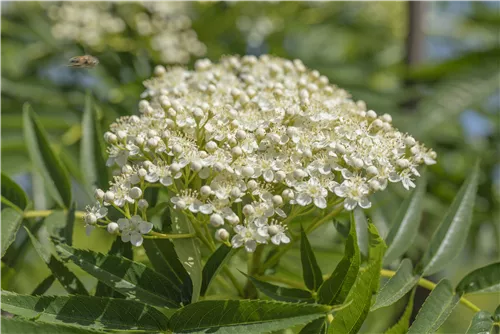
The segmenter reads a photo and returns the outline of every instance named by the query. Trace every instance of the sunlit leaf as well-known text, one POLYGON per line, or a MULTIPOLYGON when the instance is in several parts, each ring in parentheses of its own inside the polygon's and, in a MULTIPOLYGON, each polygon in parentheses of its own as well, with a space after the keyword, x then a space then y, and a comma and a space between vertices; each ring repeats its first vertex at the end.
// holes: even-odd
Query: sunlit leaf
POLYGON ((68 269, 62 262, 53 255, 52 255, 50 250, 44 247, 26 227, 25 229, 37 253, 47 265, 47 266, 65 289, 68 293, 73 294, 84 295, 88 295, 88 293, 81 281, 77 278, 75 274, 68 269))
POLYGON ((392 222, 386 241, 388 248, 386 253, 384 262, 389 264, 405 253, 413 243, 414 240, 418 233, 418 230, 422 214, 422 206, 426 188, 426 176, 424 172, 418 182, 416 188, 410 196, 406 198, 402 205, 400 207, 394 221, 392 222))
POLYGON ((54 275, 55 274, 51 274, 43 280, 33 291, 31 294, 36 296, 39 295, 43 295, 52 285, 56 278, 54 275))
POLYGON ((28 200, 26 195, 22 188, 8 176, 2 172, 1 175, 1 189, 2 203, 4 198, 14 205, 21 211, 25 210, 28 203, 28 200))
POLYGON ((377 296, 376 302, 374 304, 371 308, 371 312, 382 307, 386 307, 396 302, 401 298, 418 283, 420 276, 413 274, 413 267, 410 259, 404 259, 400 265, 394 276, 390 278, 380 290, 377 296))
POLYGON ((191 304, 181 309, 174 313, 170 320, 170 329, 177 333, 193 332, 210 333, 217 329, 217 333, 225 334, 236 333, 261 333, 275 331, 290 328, 296 325, 307 323, 313 320, 324 316, 331 308, 321 305, 288 303, 272 301, 254 300, 218 300, 210 301, 206 300, 191 304))
POLYGON ((36 166, 37 170, 42 176, 45 182, 47 189, 56 202, 62 207, 69 208, 72 202, 71 185, 68 173, 57 156, 52 149, 46 134, 37 117, 28 104, 25 104, 23 110, 24 135, 32 163, 36 166))
POLYGON ((477 269, 466 275, 458 284, 455 290, 459 294, 477 293, 481 293, 500 292, 500 261, 477 269))
POLYGON ((489 312, 482 310, 484 311, 480 311, 475 314, 467 331, 466 334, 489 334, 493 325, 493 321, 492 316, 489 312))
POLYGON ((301 240, 300 245, 301 259, 303 274, 303 278, 306 285, 308 289, 315 291, 320 287, 323 282, 321 269, 318 266, 316 258, 309 242, 306 234, 301 227, 301 240))
POLYGON ((369 244, 367 228, 368 223, 364 212, 360 207, 356 207, 356 208, 351 214, 351 221, 355 221, 356 230, 358 246, 361 254, 364 258, 368 258, 368 252, 369 244))
POLYGON ((232 248, 222 243, 217 249, 208 259, 202 271, 202 284, 200 293, 201 297, 205 295, 208 289, 209 285, 211 281, 218 273, 222 268, 229 260, 231 256, 232 248))
POLYGON ((160 312, 153 307, 134 301, 129 300, 84 296, 38 296, 20 295, 10 292, 2 291, 2 301, 1 308, 9 313, 27 318, 37 317, 37 321, 71 325, 85 328, 100 329, 127 330, 133 328, 137 330, 165 331, 167 327, 167 318, 160 312))
POLYGON ((345 246, 344 256, 340 262, 339 262, 331 276, 320 286, 318 293, 318 302, 322 304, 326 304, 330 305, 341 304, 346 300, 348 294, 355 282, 358 274, 360 263, 360 254, 357 242, 356 229, 355 225, 356 223, 354 219, 351 219, 350 227, 345 246))
POLYGON ((15 209, 11 208, 6 208, 1 211, 1 246, 2 250, 1 256, 3 257, 9 247, 14 241, 16 237, 17 232, 21 225, 23 218, 23 213, 15 209))
POLYGON ((77 327, 71 326, 62 325, 24 320, 17 318, 11 318, 2 317, 1 321, 2 329, 3 334, 73 334, 91 334, 104 333, 104 332, 77 327))
POLYGON ((450 282, 443 278, 431 292, 425 301, 418 313, 407 334, 412 334, 431 333, 436 332, 448 317, 459 301, 460 297, 453 293, 453 289, 450 282))
POLYGON ((76 249, 64 244, 57 244, 56 248, 61 258, 66 261, 70 260, 85 271, 107 285, 131 299, 158 306, 174 308, 179 307, 181 294, 173 282, 164 276, 156 272, 142 264, 129 260, 123 257, 102 254, 86 250, 76 249))
POLYGON ((479 165, 477 162, 469 177, 464 183, 456 196, 445 217, 433 235, 422 261, 424 275, 430 275, 439 271, 448 264, 458 255, 464 244, 472 219, 473 210, 475 202, 476 193, 479 176, 479 165))

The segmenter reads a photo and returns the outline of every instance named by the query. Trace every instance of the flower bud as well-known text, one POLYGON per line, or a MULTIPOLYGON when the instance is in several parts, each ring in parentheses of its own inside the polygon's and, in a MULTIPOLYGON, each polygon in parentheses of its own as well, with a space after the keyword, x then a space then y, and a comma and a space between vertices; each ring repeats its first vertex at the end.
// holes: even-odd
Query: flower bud
POLYGON ((99 200, 102 200, 104 196, 104 191, 100 189, 96 189, 94 192, 94 197, 99 200))
POLYGON ((258 187, 258 183, 254 180, 249 180, 247 184, 247 186, 250 190, 254 190, 258 187))
POLYGON ((96 223, 97 222, 97 218, 94 213, 89 213, 87 214, 86 214, 84 219, 86 223, 91 225, 96 223))
POLYGON ((206 185, 200 188, 200 192, 201 196, 206 197, 212 194, 212 190, 211 190, 210 186, 206 185))
POLYGON ((276 195, 272 197, 272 201, 274 205, 274 206, 278 207, 282 205, 283 203, 283 199, 280 195, 276 195))
POLYGON ((368 183, 371 189, 374 189, 372 190, 377 191, 381 189, 381 187, 380 183, 376 180, 370 180, 368 183))
POLYGON ((176 163, 172 163, 170 167, 170 170, 174 173, 176 173, 180 171, 182 167, 181 166, 180 164, 176 163))
POLYGON ((295 196, 293 190, 289 189, 285 189, 282 193, 283 198, 285 198, 287 200, 293 200, 295 196))
POLYGON ((274 225, 270 225, 268 228, 268 232, 271 236, 275 235, 281 231, 279 229, 278 226, 274 225))
POLYGON ((286 173, 285 172, 280 170, 275 173, 275 178, 274 176, 275 181, 280 182, 284 180, 285 180, 286 176, 286 173))
POLYGON ((142 168, 141 167, 138 171, 138 175, 140 178, 144 178, 147 174, 147 173, 146 169, 142 168))
POLYGON ((246 132, 244 130, 238 129, 236 132, 236 138, 239 140, 244 140, 246 137, 246 132))
POLYGON ((232 148, 231 152, 233 156, 238 157, 242 155, 243 153, 242 149, 238 146, 236 146, 232 148))
POLYGON ((369 166, 366 170, 367 174, 372 175, 377 175, 378 173, 378 169, 374 166, 369 166))
POLYGON ((225 241, 229 240, 230 235, 228 231, 222 228, 216 231, 215 236, 216 240, 224 242, 225 241))
POLYGON ((172 150, 175 154, 179 154, 182 153, 183 150, 181 145, 177 144, 174 144, 172 148, 172 150))
POLYGON ((224 220, 221 215, 217 214, 213 214, 210 218, 210 224, 214 227, 216 228, 221 226, 224 225, 224 220))
POLYGON ((245 177, 249 177, 253 176, 255 172, 254 168, 253 168, 249 166, 246 166, 242 168, 242 175, 245 177))
POLYGON ((107 143, 112 144, 116 143, 117 141, 117 136, 114 134, 110 132, 106 132, 104 135, 104 139, 107 143))
POLYGON ((255 213, 255 210, 253 206, 249 204, 248 204, 244 206, 242 210, 243 214, 248 217, 251 216, 255 213))
POLYGON ((157 65, 154 69, 154 75, 157 76, 161 76, 165 74, 166 72, 166 71, 165 67, 161 65, 157 65))
POLYGON ((364 165, 364 163, 362 159, 358 158, 353 158, 352 161, 354 167, 357 168, 362 168, 364 165))
POLYGON ((195 172, 199 172, 202 168, 203 167, 201 163, 197 161, 192 161, 190 165, 191 170, 193 170, 195 172))
POLYGON ((184 210, 187 206, 187 205, 184 200, 181 199, 176 202, 178 203, 175 203, 176 208, 180 210, 184 210))
POLYGON ((392 122, 392 118, 391 115, 387 114, 385 114, 381 116, 382 120, 385 122, 390 123, 392 122))
POLYGON ((138 136, 134 139, 134 143, 138 146, 141 147, 144 143, 144 137, 140 136, 138 136))
POLYGON ((127 136, 127 132, 122 130, 121 130, 117 132, 117 135, 120 140, 122 140, 126 138, 127 136))
POLYGON ((416 143, 415 139, 412 137, 409 136, 405 138, 404 142, 407 146, 411 146, 411 147, 415 145, 416 143))
POLYGON ((231 190, 230 195, 233 199, 238 198, 241 196, 241 192, 239 188, 235 187, 231 190))
POLYGON ((299 169, 297 169, 293 171, 293 175, 295 179, 300 180, 304 178, 307 174, 303 170, 299 169))
POLYGON ((217 145, 214 141, 209 141, 206 145, 206 150, 211 153, 212 153, 216 150, 218 146, 217 145))
POLYGON ((148 208, 149 206, 148 201, 144 199, 140 199, 138 202, 138 206, 140 210, 144 210, 148 208))
POLYGON ((399 167, 405 169, 403 168, 408 168, 410 164, 410 162, 406 159, 400 159, 396 161, 396 163, 399 167))
POLYGON ((113 222, 112 222, 107 225, 107 230, 110 234, 114 234, 118 233, 119 227, 117 223, 113 222))
POLYGON ((260 139, 264 138, 266 134, 266 133, 265 129, 261 128, 258 128, 255 133, 256 137, 260 139))
POLYGON ((137 199, 141 197, 142 195, 142 190, 138 187, 132 187, 129 192, 129 196, 133 199, 137 199))
POLYGON ((105 199, 103 200, 109 203, 113 201, 115 197, 115 196, 114 192, 110 191, 107 191, 104 195, 103 199, 105 199))
POLYGON ((370 111, 367 111, 366 116, 371 119, 375 119, 377 116, 376 112, 372 110, 368 110, 370 111))

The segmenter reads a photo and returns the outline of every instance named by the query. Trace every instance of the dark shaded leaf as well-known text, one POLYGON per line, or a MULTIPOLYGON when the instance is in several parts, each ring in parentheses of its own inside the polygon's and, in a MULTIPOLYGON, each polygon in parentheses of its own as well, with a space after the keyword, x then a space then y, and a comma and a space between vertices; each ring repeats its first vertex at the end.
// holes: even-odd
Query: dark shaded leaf
POLYGON ((69 208, 72 202, 71 184, 68 173, 59 159, 50 146, 50 144, 46 133, 35 114, 32 110, 29 104, 25 104, 23 110, 23 123, 25 140, 27 145, 29 154, 32 162, 37 167, 37 171, 42 175, 46 187, 50 194, 61 207, 69 208))
POLYGON ((142 264, 129 260, 125 258, 111 255, 106 255, 86 250, 76 249, 64 244, 56 244, 56 248, 62 259, 66 261, 70 260, 88 273, 107 285, 131 299, 158 306, 163 307, 175 308, 180 306, 180 292, 169 279, 142 264))
POLYGON ((408 330, 410 323, 410 318, 413 310, 414 298, 415 293, 416 289, 413 289, 411 293, 410 298, 404 312, 396 324, 394 325, 385 332, 385 334, 406 334, 408 330))
POLYGON ((433 235, 422 261, 423 267, 423 274, 430 275, 439 271, 458 255, 464 244, 471 223, 479 175, 479 163, 476 163, 469 177, 464 183, 456 196, 445 217, 433 235))
POLYGON ((479 293, 483 293, 500 292, 500 261, 475 270, 466 275, 458 284, 455 290, 457 294, 479 293))
POLYGON ((346 241, 344 255, 341 261, 339 262, 331 276, 320 286, 318 293, 318 302, 322 304, 334 305, 344 303, 350 291, 356 280, 358 274, 360 263, 360 254, 357 242, 356 228, 355 226, 356 222, 352 218, 346 241))
POLYGON ((200 294, 202 296, 204 296, 208 289, 209 285, 211 281, 218 273, 222 268, 229 260, 231 256, 231 252, 233 249, 222 243, 218 248, 208 259, 202 271, 202 284, 200 294))
POLYGON ((294 304, 274 301, 252 300, 218 300, 210 301, 206 300, 191 304, 181 309, 174 313, 170 320, 170 329, 177 333, 197 332, 200 333, 210 333, 216 331, 221 334, 240 333, 261 333, 290 328, 296 325, 307 323, 313 320, 324 316, 331 309, 326 306, 310 304, 294 304))
POLYGON ((300 334, 326 334, 328 329, 328 326, 326 318, 320 318, 311 322, 304 327, 299 333, 300 334))
POLYGON ((431 292, 425 301, 418 313, 407 334, 412 334, 431 333, 436 332, 443 323, 448 317, 459 301, 460 297, 453 293, 453 289, 450 282, 443 278, 431 292))
POLYGON ((413 274, 413 267, 410 259, 403 259, 399 267, 394 276, 390 278, 380 290, 377 296, 376 302, 374 304, 371 308, 371 312, 382 307, 386 307, 396 302, 401 298, 418 283, 420 276, 413 274))
POLYGON ((480 311, 475 314, 467 331, 466 334, 486 334, 490 333, 493 323, 492 315, 488 312, 483 310, 484 311, 480 311))
POLYGON ((75 217, 75 204, 73 203, 68 211, 59 210, 55 211, 46 218, 45 219, 44 223, 48 231, 51 236, 57 238, 60 242, 64 242, 68 244, 68 245, 72 245, 72 239, 75 217))
POLYGON ((275 285, 255 278, 247 275, 243 273, 248 279, 252 281, 256 288, 269 297, 276 300, 280 301, 296 303, 303 302, 311 303, 314 302, 311 292, 305 290, 293 288, 287 288, 275 285))
POLYGON ((166 239, 144 239, 143 246, 149 259, 155 270, 166 277, 177 286, 176 287, 182 292, 181 300, 184 305, 191 303, 192 293, 192 280, 180 261, 175 251, 174 246, 170 240, 166 239))
POLYGON ((414 239, 418 234, 418 230, 422 214, 422 206, 427 183, 426 180, 426 174, 424 171, 417 184, 416 188, 409 197, 407 197, 399 209, 394 221, 392 223, 388 234, 386 240, 388 247, 385 257, 385 263, 389 264, 405 253, 413 243, 414 239))
POLYGON ((54 256, 52 255, 50 251, 43 247, 40 243, 27 228, 25 228, 26 232, 27 232, 36 251, 51 271, 68 293, 73 294, 84 295, 88 295, 88 293, 81 281, 77 278, 75 274, 68 269, 65 265, 54 256))
POLYGON ((130 330, 129 329, 162 331, 166 330, 168 320, 164 315, 153 307, 137 302, 129 300, 83 296, 38 296, 20 295, 10 292, 2 291, 2 303, 1 308, 9 313, 29 318, 37 317, 37 321, 61 324, 69 324, 80 327, 95 329, 130 330))
POLYGON ((6 208, 1 211, 1 256, 3 257, 9 247, 14 241, 23 219, 23 213, 15 209, 11 208, 6 208))
POLYGON ((26 209, 28 202, 27 196, 21 187, 8 176, 2 172, 1 175, 1 196, 6 199, 22 211, 26 209))
POLYGON ((103 333, 105 332, 92 330, 76 327, 59 325, 47 323, 23 320, 18 318, 8 318, 2 317, 1 321, 2 329, 2 334, 72 334, 90 334, 103 333))
MULTIPOLYGON (((124 257, 130 260, 133 260, 133 252, 131 243, 126 243, 121 240, 121 238, 115 238, 108 255, 114 255, 120 257, 124 257)), ((125 298, 126 296, 114 290, 109 286, 100 281, 98 281, 96 289, 95 296, 121 298, 125 298)))
POLYGON ((315 291, 320 287, 323 282, 321 269, 318 266, 316 258, 309 242, 307 236, 302 227, 301 228, 301 240, 300 247, 301 259, 303 274, 303 278, 306 285, 308 289, 315 291))
POLYGON ((56 278, 53 274, 52 274, 47 277, 35 288, 31 294, 32 295, 43 295, 52 285, 56 278))

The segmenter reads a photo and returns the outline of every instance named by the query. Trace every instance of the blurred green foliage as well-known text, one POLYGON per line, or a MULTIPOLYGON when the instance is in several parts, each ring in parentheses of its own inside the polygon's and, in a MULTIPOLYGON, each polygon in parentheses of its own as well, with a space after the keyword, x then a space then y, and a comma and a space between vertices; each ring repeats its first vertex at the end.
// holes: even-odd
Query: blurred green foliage
MULTIPOLYGON (((426 57, 422 63, 408 65, 405 61, 409 11, 407 2, 194 2, 187 5, 187 12, 200 41, 207 46, 207 57, 215 61, 224 54, 269 53, 288 58, 300 58, 308 66, 329 77, 331 82, 349 91, 356 100, 360 99, 377 112, 391 114, 397 127, 410 133, 438 153, 438 163, 429 169, 425 210, 418 238, 406 255, 413 259, 420 258, 437 224, 470 171, 475 158, 481 158, 481 175, 473 222, 465 249, 458 259, 443 273, 430 277, 435 281, 446 275, 454 284, 469 271, 500 259, 500 113, 500 44, 500 3, 466 2, 461 4, 449 2, 427 4, 424 26, 426 57)), ((97 48, 54 38, 45 6, 35 2, 2 2, 2 26, 1 145, 2 171, 21 183, 38 209, 50 209, 53 205, 46 198, 40 176, 32 172, 22 131, 22 104, 31 103, 50 135, 53 144, 76 183, 82 184, 79 150, 85 93, 90 90, 101 110, 100 120, 105 129, 117 116, 136 113, 143 80, 148 78, 159 61, 158 54, 136 33, 133 21, 134 14, 143 9, 136 4, 116 4, 118 14, 124 18, 127 28, 118 41, 114 35, 97 48), (97 56, 101 63, 93 70, 76 70, 64 66, 70 57, 87 53, 97 56)), ((2 265, 2 288, 28 294, 50 273, 29 245, 15 255, 20 260, 2 265)), ((310 240, 322 267, 333 269, 336 263, 331 263, 331 253, 343 254, 340 239, 332 225, 311 234, 310 240)), ((369 211, 373 221, 382 227, 392 220, 404 196, 402 189, 391 187, 375 198, 377 204, 369 211)), ((401 303, 372 312, 362 330, 367 333, 383 331, 398 319, 405 304, 401 303)), ((111 238, 100 230, 90 238, 83 237, 83 226, 76 224, 74 247, 104 251, 110 248, 111 238)), ((459 305, 440 332, 465 332, 473 313, 459 305)), ((293 250, 281 262, 277 275, 289 279, 299 278, 298 250, 293 250)), ((489 295, 469 298, 483 309, 493 311, 500 297, 489 295)), ((419 308, 429 291, 419 289, 415 297, 415 309, 419 308)), ((89 200, 82 189, 75 194, 80 210, 89 200)), ((83 283, 90 289, 96 281, 76 270, 84 279, 83 283)), ((62 287, 55 283, 48 292, 62 293, 62 287)), ((35 221, 25 221, 28 226, 42 225, 35 221)), ((137 260, 145 257, 141 249, 136 255, 137 260)), ((216 285, 214 291, 224 293, 216 285)), ((16 240, 19 248, 23 240, 16 240)))

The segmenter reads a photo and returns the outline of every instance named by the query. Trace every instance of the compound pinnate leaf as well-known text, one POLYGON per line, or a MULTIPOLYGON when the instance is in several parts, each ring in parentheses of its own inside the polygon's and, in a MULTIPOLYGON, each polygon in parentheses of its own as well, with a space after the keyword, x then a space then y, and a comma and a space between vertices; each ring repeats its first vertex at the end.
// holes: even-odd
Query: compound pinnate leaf
POLYGON ((493 320, 492 316, 489 312, 482 310, 484 311, 480 311, 475 314, 467 331, 466 334, 489 334, 493 325, 493 320))
POLYGON ((47 277, 35 288, 31 294, 35 296, 42 295, 51 287, 56 278, 53 274, 52 274, 47 277))
MULTIPOLYGON (((121 240, 121 238, 116 238, 111 246, 110 251, 109 249, 108 255, 113 255, 126 258, 133 261, 133 252, 131 243, 126 243, 121 240)), ((98 281, 95 292, 95 296, 104 297, 125 298, 124 295, 112 289, 112 288, 101 281, 98 281)))
POLYGON ((425 301, 418 313, 408 332, 410 334, 431 333, 436 332, 448 317, 459 301, 460 297, 453 293, 453 289, 450 282, 443 278, 431 292, 425 301))
POLYGON ((125 258, 111 255, 106 255, 86 250, 76 249, 64 244, 56 244, 57 251, 62 259, 66 261, 70 260, 85 271, 96 278, 100 281, 126 296, 127 298, 162 307, 176 308, 180 306, 181 294, 176 285, 167 278, 142 264, 130 260, 125 258))
POLYGON ((391 277, 379 291, 375 304, 371 308, 371 312, 379 308, 391 305, 400 299, 418 283, 420 276, 413 274, 413 267, 409 259, 404 259, 401 263, 395 275, 391 277))
POLYGON ((320 287, 323 282, 321 269, 320 269, 313 251, 309 242, 306 234, 301 227, 301 241, 300 246, 301 260, 303 272, 303 278, 306 285, 308 289, 315 291, 320 287))
POLYGON ((1 321, 2 329, 2 334, 20 334, 18 333, 27 334, 91 334, 106 333, 101 331, 86 329, 79 327, 70 326, 39 322, 25 320, 18 318, 10 318, 2 317, 1 321))
POLYGON ((417 235, 422 213, 422 206, 426 188, 426 176, 424 172, 419 180, 415 190, 413 192, 403 203, 400 207, 395 219, 391 225, 386 241, 388 248, 385 255, 385 263, 390 263, 392 262, 405 253, 412 244, 414 239, 417 235))
POLYGON ((298 303, 299 302, 306 302, 310 303, 314 302, 311 292, 305 290, 293 288, 287 288, 279 286, 266 282, 262 281, 250 276, 244 275, 248 277, 257 288, 260 291, 271 298, 275 300, 281 301, 298 303))
POLYGON ((455 290, 459 294, 478 293, 500 292, 500 261, 477 269, 466 275, 458 284, 455 290))
POLYGON ((23 123, 25 140, 27 144, 28 150, 32 163, 37 167, 37 171, 42 175, 46 187, 49 193, 60 206, 65 208, 69 208, 72 202, 71 182, 67 171, 51 147, 46 133, 34 112, 32 110, 29 104, 25 104, 23 110, 23 123))
POLYGON ((441 270, 457 256, 462 248, 468 233, 469 228, 471 223, 477 188, 479 176, 479 163, 476 163, 469 177, 464 183, 449 209, 444 219, 438 227, 431 240, 429 247, 424 255, 422 262, 424 275, 430 275, 441 270))
POLYGON ((320 317, 324 317, 331 308, 321 305, 289 303, 272 301, 254 300, 215 300, 211 301, 207 300, 191 304, 177 311, 172 315, 169 325, 171 330, 177 333, 197 332, 200 333, 210 333, 217 330, 217 333, 225 334, 236 333, 261 333, 275 331, 290 328, 296 325, 307 323, 320 317))
POLYGON ((1 256, 3 257, 9 247, 14 241, 23 219, 23 213, 15 209, 11 208, 6 208, 1 211, 1 256))
POLYGON ((225 264, 230 259, 231 255, 232 248, 222 244, 208 259, 202 271, 202 284, 200 293, 201 297, 205 295, 208 289, 209 285, 211 281, 225 264))
POLYGON ((341 261, 339 262, 331 276, 320 286, 318 293, 318 302, 322 304, 326 304, 330 305, 341 304, 346 300, 348 294, 355 282, 359 271, 360 261, 360 254, 357 242, 356 228, 355 227, 356 222, 353 219, 350 224, 349 234, 347 236, 344 255, 341 261))
POLYGON ((10 292, 2 291, 2 309, 10 313, 28 318, 36 317, 38 321, 51 323, 64 324, 81 327, 95 329, 129 330, 130 329, 160 331, 166 330, 168 320, 164 315, 153 307, 134 301, 119 299, 84 296, 37 296, 21 295, 10 292))

